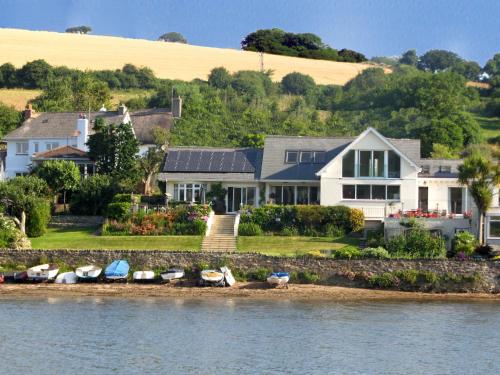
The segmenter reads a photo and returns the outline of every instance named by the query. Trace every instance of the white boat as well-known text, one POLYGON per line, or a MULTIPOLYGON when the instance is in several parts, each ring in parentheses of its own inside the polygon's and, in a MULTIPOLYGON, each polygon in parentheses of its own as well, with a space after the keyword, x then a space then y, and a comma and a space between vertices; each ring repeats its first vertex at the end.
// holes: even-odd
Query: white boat
POLYGON ((77 283, 78 279, 78 278, 75 272, 65 272, 58 275, 55 280, 55 283, 60 284, 73 284, 77 283))
POLYGON ((224 273, 221 272, 216 270, 203 270, 200 275, 201 279, 200 280, 200 285, 205 286, 223 286, 225 285, 224 278, 224 273))
POLYGON ((290 275, 288 272, 274 272, 276 273, 272 273, 268 276, 267 281, 270 285, 278 286, 282 285, 286 285, 289 281, 290 275))
POLYGON ((160 274, 161 278, 165 281, 170 281, 183 278, 185 274, 184 270, 180 268, 173 268, 165 271, 160 274))
POLYGON ((86 266, 80 267, 75 270, 75 272, 77 276, 80 281, 95 281, 100 275, 103 269, 94 265, 88 265, 86 266))
POLYGON ((224 277, 226 285, 227 286, 231 287, 232 286, 236 283, 236 281, 230 269, 229 268, 224 266, 225 267, 221 267, 220 269, 224 275, 224 277))
POLYGON ((153 281, 155 277, 155 275, 154 271, 135 271, 133 274, 133 280, 137 282, 143 281, 141 282, 149 281, 153 281))
POLYGON ((28 279, 33 281, 37 281, 52 280, 56 277, 59 271, 59 267, 55 264, 43 264, 33 267, 32 267, 27 270, 28 279))

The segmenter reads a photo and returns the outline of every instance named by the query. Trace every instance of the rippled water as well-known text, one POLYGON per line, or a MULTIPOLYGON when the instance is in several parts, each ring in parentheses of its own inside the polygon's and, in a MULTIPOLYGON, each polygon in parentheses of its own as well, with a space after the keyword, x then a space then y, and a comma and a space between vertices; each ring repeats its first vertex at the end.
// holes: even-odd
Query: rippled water
POLYGON ((47 374, 255 374, 500 374, 500 303, 390 303, 386 302, 352 303, 229 300, 225 299, 209 300, 175 299, 165 300, 143 299, 49 299, 0 300, 0 367, 2 373, 47 374))

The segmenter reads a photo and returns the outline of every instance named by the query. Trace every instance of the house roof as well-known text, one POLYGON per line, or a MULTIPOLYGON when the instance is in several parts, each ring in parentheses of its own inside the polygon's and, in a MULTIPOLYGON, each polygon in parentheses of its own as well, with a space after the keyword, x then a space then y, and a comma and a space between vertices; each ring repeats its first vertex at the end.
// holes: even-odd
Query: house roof
POLYGON ((356 137, 334 138, 305 137, 299 136, 267 136, 265 141, 261 175, 261 180, 318 180, 319 178, 316 173, 353 141, 356 137), (326 151, 325 163, 305 163, 289 164, 285 163, 285 152, 288 150, 321 151, 326 151))
POLYGON ((248 148, 234 149, 236 148, 184 148, 171 148, 167 151, 161 172, 167 174, 166 178, 171 178, 175 174, 196 174, 201 178, 202 174, 207 174, 213 178, 215 174, 228 179, 234 179, 237 173, 243 179, 259 179, 260 167, 262 156, 262 151, 258 149, 248 148))
MULTIPOLYGON (((78 135, 76 128, 77 119, 82 112, 47 112, 43 113, 36 113, 30 118, 24 121, 23 125, 4 136, 4 140, 33 139, 72 138, 78 135)), ((164 109, 151 109, 132 112, 129 113, 133 129, 137 139, 142 144, 149 144, 153 143, 153 128, 158 127, 168 129, 172 126, 172 113, 164 109)), ((103 118, 106 123, 110 123, 119 124, 125 121, 126 115, 122 115, 117 111, 108 111, 106 112, 90 112, 90 125, 89 134, 93 134, 93 124, 96 118, 103 118)))
POLYGON ((464 162, 460 159, 420 159, 419 164, 423 170, 419 173, 419 177, 440 178, 458 178, 458 166, 464 162))
POLYGON ((84 151, 72 146, 63 146, 51 150, 37 153, 33 155, 33 160, 50 159, 88 159, 87 153, 84 151))

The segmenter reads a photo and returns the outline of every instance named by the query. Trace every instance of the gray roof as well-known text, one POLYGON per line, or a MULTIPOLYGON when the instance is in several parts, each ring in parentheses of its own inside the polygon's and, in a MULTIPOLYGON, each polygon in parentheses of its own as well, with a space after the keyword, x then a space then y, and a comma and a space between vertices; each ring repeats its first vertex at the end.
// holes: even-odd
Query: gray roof
POLYGON ((423 169, 429 168, 429 171, 424 170, 419 173, 419 177, 442 178, 458 178, 458 166, 464 162, 460 159, 420 159, 418 165, 423 169), (450 171, 445 170, 446 167, 449 167, 450 171))
POLYGON ((355 137, 337 138, 327 138, 292 136, 267 136, 265 142, 261 175, 261 180, 317 180, 320 178, 315 174, 356 138, 355 137), (285 150, 322 151, 326 151, 325 163, 305 163, 289 164, 285 163, 285 150))
MULTIPOLYGON (((42 113, 35 113, 34 116, 24 121, 23 125, 9 133, 3 139, 5 140, 47 138, 69 138, 77 136, 76 124, 79 116, 82 112, 46 112, 42 113)), ((162 109, 152 109, 143 111, 129 112, 132 124, 136 137, 141 144, 149 144, 153 143, 152 131, 155 127, 170 128, 172 123, 172 116, 170 112, 162 109)), ((91 129, 89 129, 89 134, 93 133, 93 124, 96 118, 103 118, 107 124, 118 124, 122 123, 124 119, 124 115, 120 115, 117 111, 108 111, 106 112, 90 112, 90 119, 91 129)))
POLYGON ((236 148, 221 148, 180 147, 176 148, 171 148, 167 151, 162 168, 163 176, 169 179, 179 178, 188 174, 192 177, 194 173, 200 179, 235 180, 233 179, 251 180, 258 179, 260 175, 260 168, 262 156, 262 151, 258 149, 248 148, 234 149, 236 148))
POLYGON ((421 150, 421 141, 418 139, 403 139, 385 138, 402 153, 412 161, 418 165, 421 155, 420 148, 421 150))

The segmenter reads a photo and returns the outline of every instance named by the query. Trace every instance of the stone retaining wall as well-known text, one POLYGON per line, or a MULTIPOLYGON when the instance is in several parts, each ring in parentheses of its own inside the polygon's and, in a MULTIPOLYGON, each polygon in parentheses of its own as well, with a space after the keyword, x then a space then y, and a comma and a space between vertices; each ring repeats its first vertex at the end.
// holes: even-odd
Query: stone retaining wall
POLYGON ((251 253, 203 253, 197 252, 149 250, 15 250, 5 249, 0 251, 0 264, 23 264, 27 266, 37 264, 41 261, 60 261, 73 266, 88 264, 95 264, 104 266, 117 259, 127 258, 133 268, 165 268, 171 266, 191 267, 202 264, 214 266, 226 264, 243 271, 247 271, 265 268, 276 271, 281 270, 300 272, 306 270, 318 274, 322 283, 330 280, 340 273, 348 270, 354 272, 371 272, 377 274, 401 270, 431 271, 437 274, 471 275, 475 273, 480 274, 483 282, 482 291, 500 291, 500 262, 480 261, 432 260, 378 260, 374 259, 352 260, 341 260, 306 257, 299 258, 277 257, 251 253))

